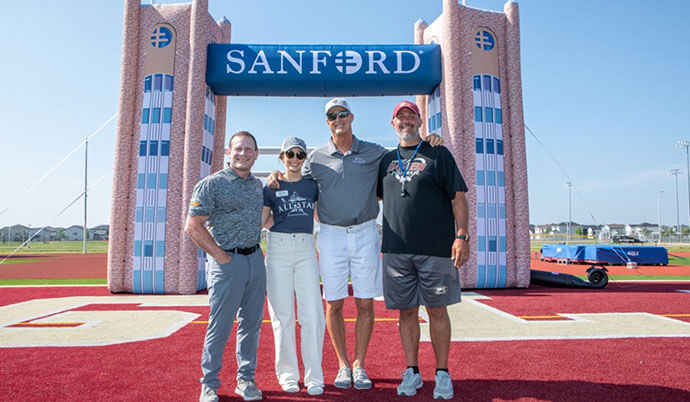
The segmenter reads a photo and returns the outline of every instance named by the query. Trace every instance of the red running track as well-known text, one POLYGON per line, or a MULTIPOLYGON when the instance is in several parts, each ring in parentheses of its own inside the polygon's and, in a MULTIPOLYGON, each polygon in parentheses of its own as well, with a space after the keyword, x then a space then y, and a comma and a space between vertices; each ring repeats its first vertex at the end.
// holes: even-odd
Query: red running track
MULTIPOLYGON (((32 258, 40 258, 42 261, 0 265, 0 279, 48 279, 71 278, 107 278, 107 254, 58 254, 54 255, 24 256, 12 257, 13 259, 32 258)), ((685 266, 679 265, 670 265, 666 266, 640 266, 636 269, 629 269, 624 266, 607 266, 611 279, 615 280, 616 276, 623 275, 638 275, 640 280, 644 280, 645 276, 654 275, 686 275, 690 277, 690 265, 685 266)), ((531 268, 540 270, 579 275, 586 275, 585 271, 589 264, 582 264, 560 265, 554 262, 539 261, 539 252, 532 252, 531 268)), ((690 252, 678 252, 673 255, 690 258, 690 252)))
MULTIPOLYGON (((54 255, 43 255, 15 256, 11 257, 12 260, 31 259, 40 259, 40 261, 35 261, 0 265, 0 279, 52 279, 75 278, 107 278, 107 254, 56 254, 54 255)), ((0 259, 4 259, 3 255, 0 259)))

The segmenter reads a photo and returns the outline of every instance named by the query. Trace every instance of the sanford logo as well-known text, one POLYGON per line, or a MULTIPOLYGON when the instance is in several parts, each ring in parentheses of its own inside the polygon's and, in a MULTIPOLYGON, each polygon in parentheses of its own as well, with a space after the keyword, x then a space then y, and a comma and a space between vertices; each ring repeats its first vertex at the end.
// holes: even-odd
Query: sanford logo
POLYGON ((337 71, 346 75, 354 74, 364 70, 364 74, 408 74, 416 72, 419 68, 421 63, 419 54, 415 51, 404 49, 385 52, 381 50, 346 50, 336 51, 316 49, 262 50, 255 52, 246 52, 242 49, 232 49, 226 53, 226 74, 233 74, 309 74, 316 75, 321 74, 331 65, 335 66, 337 71))

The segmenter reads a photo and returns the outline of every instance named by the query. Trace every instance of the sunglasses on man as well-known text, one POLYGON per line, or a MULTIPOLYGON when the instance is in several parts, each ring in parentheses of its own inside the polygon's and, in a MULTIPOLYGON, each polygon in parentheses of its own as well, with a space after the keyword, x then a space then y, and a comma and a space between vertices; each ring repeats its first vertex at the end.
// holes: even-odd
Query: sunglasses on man
POLYGON ((344 119, 345 118, 350 114, 347 110, 343 110, 341 111, 327 114, 327 117, 329 121, 335 121, 337 117, 338 118, 344 119))
POLYGON ((285 152, 285 154, 289 160, 296 156, 298 160, 302 160, 305 159, 306 155, 307 154, 301 151, 294 152, 290 150, 289 150, 285 152))

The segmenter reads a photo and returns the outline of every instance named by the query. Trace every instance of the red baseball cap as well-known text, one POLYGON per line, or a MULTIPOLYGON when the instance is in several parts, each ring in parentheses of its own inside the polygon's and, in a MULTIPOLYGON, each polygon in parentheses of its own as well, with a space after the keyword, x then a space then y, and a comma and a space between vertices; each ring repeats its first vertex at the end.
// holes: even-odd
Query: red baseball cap
POLYGON ((421 117, 419 110, 417 106, 414 102, 410 102, 410 101, 405 100, 400 102, 395 106, 393 113, 393 118, 395 118, 400 110, 404 108, 407 108, 411 110, 416 114, 421 117))

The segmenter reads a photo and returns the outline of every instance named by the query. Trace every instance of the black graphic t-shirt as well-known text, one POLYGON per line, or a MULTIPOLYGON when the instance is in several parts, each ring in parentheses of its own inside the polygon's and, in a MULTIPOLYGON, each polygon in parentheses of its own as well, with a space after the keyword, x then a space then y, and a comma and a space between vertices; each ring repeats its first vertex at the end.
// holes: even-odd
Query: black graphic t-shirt
POLYGON ((314 205, 318 198, 318 192, 316 182, 308 178, 302 178, 302 180, 295 182, 280 181, 280 189, 272 189, 266 186, 263 190, 264 198, 264 206, 270 207, 273 213, 274 219, 274 225, 270 230, 274 232, 289 233, 313 233, 313 227, 314 205))
MULTIPOLYGON (((405 197, 401 195, 402 187, 401 183, 402 173, 395 150, 388 152, 380 162, 377 195, 383 198, 383 231, 382 252, 387 253, 411 254, 450 257, 455 234, 455 222, 451 202, 457 191, 466 192, 467 188, 450 151, 442 146, 432 147, 424 141, 405 175, 405 197)), ((410 147, 398 147, 403 165, 405 168, 417 145, 410 147)))

